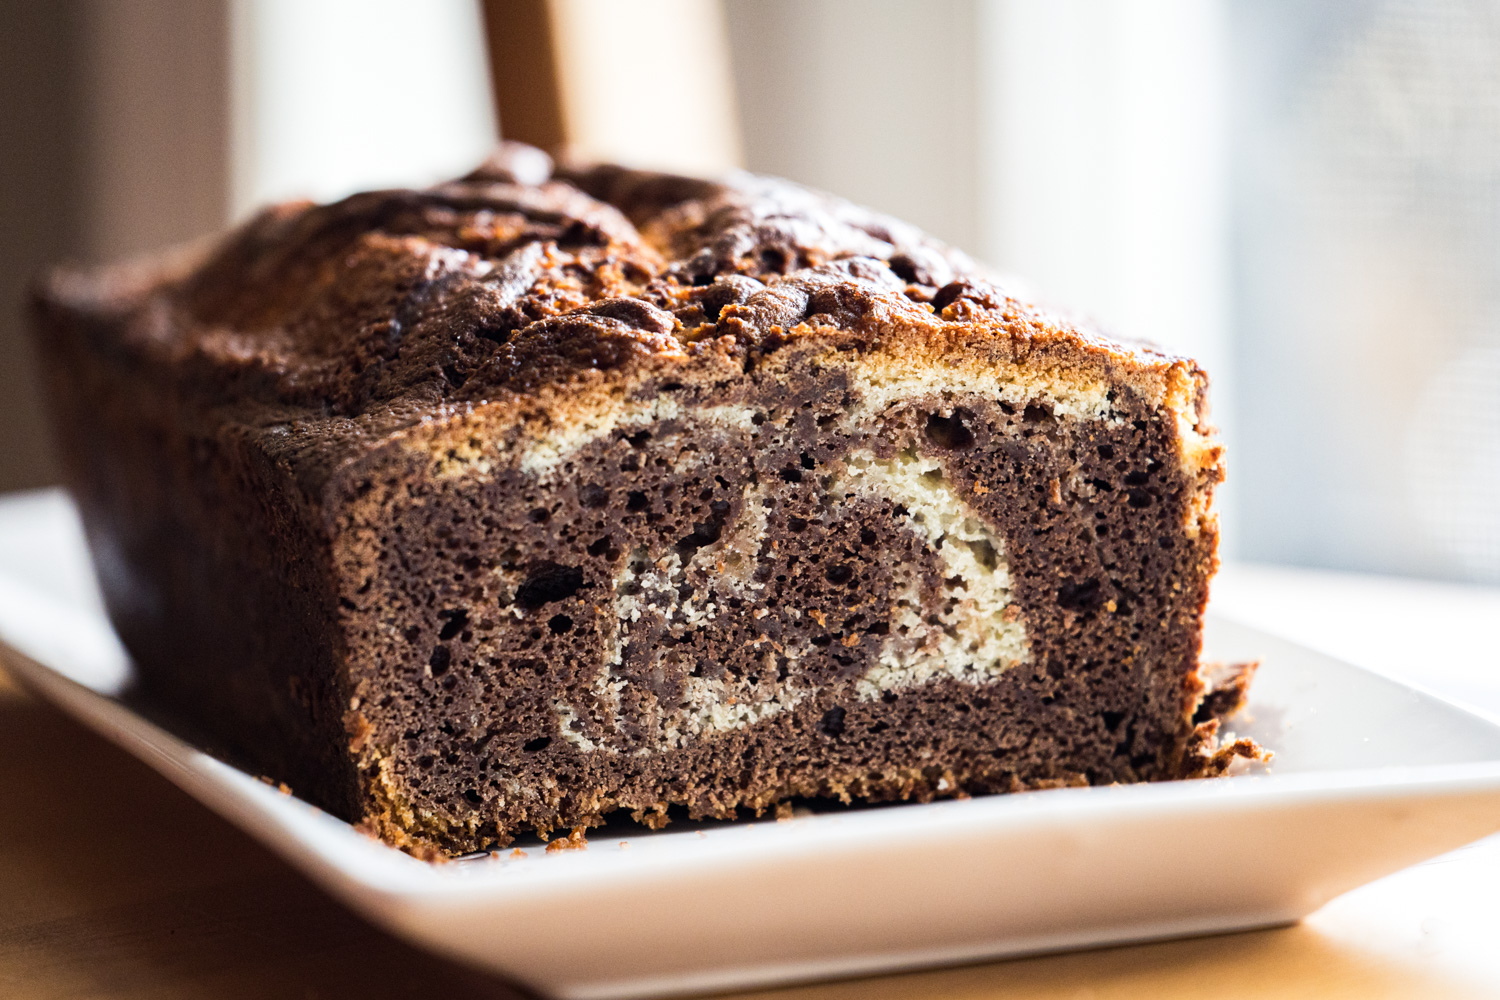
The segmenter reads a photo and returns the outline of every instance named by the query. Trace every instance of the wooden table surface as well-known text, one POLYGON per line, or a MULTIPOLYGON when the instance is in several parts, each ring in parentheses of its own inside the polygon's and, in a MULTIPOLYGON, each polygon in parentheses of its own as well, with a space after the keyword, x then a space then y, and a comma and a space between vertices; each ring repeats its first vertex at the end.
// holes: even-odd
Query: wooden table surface
MULTIPOLYGON (((359 920, 266 851, 137 761, 15 687, 0 674, 0 996, 9 1000, 260 998, 523 997, 513 986, 414 950, 359 920)), ((774 991, 756 996, 820 1000, 864 998, 1138 998, 1203 997, 1459 998, 1500 996, 1500 839, 1493 838, 1340 897, 1297 927, 995 963, 774 991)), ((1500 658, 1486 633, 1500 618, 1500 592, 1275 570, 1239 569, 1225 574, 1215 600, 1243 617, 1390 672, 1419 676, 1431 687, 1500 709, 1500 658), (1392 626, 1394 606, 1406 622, 1392 626)))

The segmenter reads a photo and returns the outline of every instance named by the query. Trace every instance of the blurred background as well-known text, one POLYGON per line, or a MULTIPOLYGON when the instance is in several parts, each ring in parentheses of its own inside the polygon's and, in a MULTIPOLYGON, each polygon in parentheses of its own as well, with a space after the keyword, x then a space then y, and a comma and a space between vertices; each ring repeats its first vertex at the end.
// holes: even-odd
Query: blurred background
MULTIPOLYGON (((548 0, 571 137, 581 153, 700 173, 740 166, 790 177, 906 218, 1120 332, 1197 356, 1214 377, 1214 412, 1229 442, 1231 478, 1224 497, 1227 552, 1240 559, 1500 584, 1500 3, 1473 0, 752 0, 548 0)), ((0 299, 0 490, 45 486, 56 479, 20 310, 26 280, 49 262, 110 259, 218 231, 268 200, 307 195, 327 199, 370 186, 428 183, 472 167, 496 139, 497 119, 485 53, 520 43, 487 35, 480 0, 0 0, 0 299)))

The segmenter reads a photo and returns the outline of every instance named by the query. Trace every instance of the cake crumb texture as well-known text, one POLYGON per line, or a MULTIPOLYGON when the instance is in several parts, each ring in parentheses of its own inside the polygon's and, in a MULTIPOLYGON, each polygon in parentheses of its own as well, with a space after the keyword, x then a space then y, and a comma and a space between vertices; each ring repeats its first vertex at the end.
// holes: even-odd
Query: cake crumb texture
POLYGON ((1207 377, 1193 361, 1107 336, 1033 304, 970 259, 900 222, 783 181, 742 174, 711 181, 596 165, 549 166, 539 152, 509 144, 469 176, 428 189, 368 192, 331 205, 272 206, 208 249, 88 272, 59 271, 39 284, 32 308, 57 427, 111 615, 152 694, 194 719, 237 759, 396 846, 430 859, 492 849, 529 833, 572 848, 614 812, 656 829, 671 820, 787 813, 793 800, 902 801, 1215 774, 1261 751, 1242 739, 1221 747, 1217 722, 1242 704, 1253 667, 1220 679, 1199 666, 1202 616, 1218 554, 1212 492, 1223 476, 1222 449, 1207 418, 1207 377))

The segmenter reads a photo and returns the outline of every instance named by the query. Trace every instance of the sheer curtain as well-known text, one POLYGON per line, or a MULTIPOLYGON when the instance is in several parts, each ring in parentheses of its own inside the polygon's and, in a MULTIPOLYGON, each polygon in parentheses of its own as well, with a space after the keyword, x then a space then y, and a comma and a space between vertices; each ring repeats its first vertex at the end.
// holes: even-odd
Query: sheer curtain
POLYGON ((1370 0, 1332 5, 1240 0, 1234 4, 1237 365, 1243 383, 1239 464, 1245 486, 1241 537, 1247 550, 1264 559, 1500 583, 1500 105, 1500 6, 1467 0, 1370 0))
POLYGON ((362 189, 429 183, 467 171, 487 154, 495 142, 496 130, 479 9, 473 0, 231 0, 232 155, 229 182, 232 214, 237 217, 268 201, 297 197, 332 199, 362 189))

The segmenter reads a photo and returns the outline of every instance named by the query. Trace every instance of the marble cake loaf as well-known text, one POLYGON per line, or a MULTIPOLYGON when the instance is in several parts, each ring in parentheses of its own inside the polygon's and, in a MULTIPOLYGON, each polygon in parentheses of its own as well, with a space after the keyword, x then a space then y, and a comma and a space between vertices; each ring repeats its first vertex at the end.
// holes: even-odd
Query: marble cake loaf
POLYGON ((621 809, 644 821, 757 814, 799 797, 884 801, 1214 774, 1247 745, 1217 746, 1215 713, 1235 699, 1209 693, 1199 664, 1201 623, 1218 541, 1211 501, 1222 453, 1205 418, 1205 376, 1192 361, 1106 339, 1020 301, 973 263, 903 224, 787 183, 744 175, 713 182, 599 166, 556 171, 539 151, 509 145, 471 176, 432 189, 364 193, 333 205, 287 204, 265 211, 212 248, 178 259, 50 276, 35 295, 34 315, 68 467, 113 620, 137 661, 144 693, 189 719, 223 752, 393 843, 430 857, 494 847, 520 834, 584 828, 621 809))

